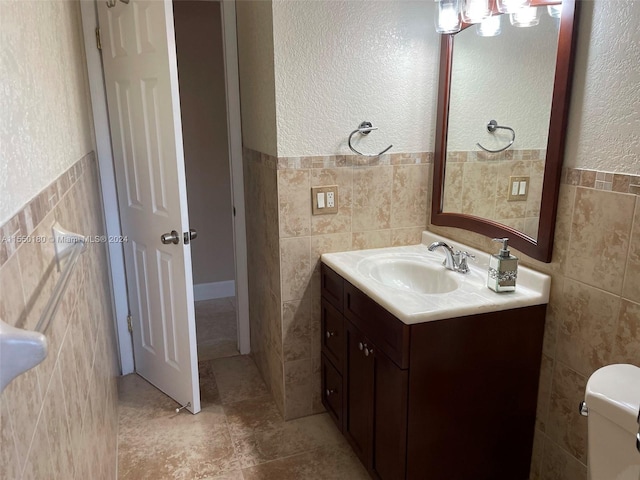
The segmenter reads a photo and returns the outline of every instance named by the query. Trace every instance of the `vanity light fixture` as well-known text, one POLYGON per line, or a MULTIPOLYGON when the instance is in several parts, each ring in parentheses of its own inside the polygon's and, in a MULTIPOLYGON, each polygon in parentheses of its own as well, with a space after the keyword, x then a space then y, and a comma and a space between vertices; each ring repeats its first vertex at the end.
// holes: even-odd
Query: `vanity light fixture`
POLYGON ((496 7, 500 13, 514 13, 521 9, 530 5, 530 0, 496 0, 496 7))
POLYGON ((436 12, 435 19, 437 32, 443 34, 455 33, 461 30, 462 22, 460 12, 460 0, 436 0, 436 12))
POLYGON ((539 8, 533 7, 524 7, 515 12, 510 14, 510 22, 512 26, 519 27, 529 27, 538 25, 540 21, 541 12, 539 8))
POLYGON ((476 25, 476 32, 479 36, 486 37, 491 37, 500 35, 501 31, 501 15, 494 15, 496 16, 491 16, 476 25))
POLYGON ((465 23, 474 24, 479 23, 491 16, 491 12, 489 2, 489 0, 462 0, 462 4, 461 15, 462 19, 465 23))
POLYGON ((560 19, 562 10, 562 0, 549 1, 533 0, 534 7, 531 0, 435 0, 436 13, 435 18, 436 31, 441 34, 455 34, 472 24, 476 24, 476 32, 479 36, 490 37, 500 35, 501 31, 501 22, 500 18, 502 14, 509 14, 511 26, 519 27, 529 27, 539 25, 542 9, 546 3, 548 14, 555 19, 560 19))

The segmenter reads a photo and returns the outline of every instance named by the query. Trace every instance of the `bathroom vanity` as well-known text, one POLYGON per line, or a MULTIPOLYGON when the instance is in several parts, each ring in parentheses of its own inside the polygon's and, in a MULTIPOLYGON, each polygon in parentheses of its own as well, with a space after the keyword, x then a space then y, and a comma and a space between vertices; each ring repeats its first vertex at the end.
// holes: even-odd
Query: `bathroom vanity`
MULTIPOLYGON (((444 293, 419 293, 416 286, 399 283, 392 287, 384 284, 385 278, 366 278, 368 258, 377 263, 390 255, 387 249, 324 255, 321 272, 322 370, 322 400, 330 415, 373 478, 384 480, 414 479, 491 480, 526 480, 529 476, 546 305, 549 284, 541 273, 539 288, 520 287, 519 297, 503 298, 485 288, 498 304, 473 305, 474 314, 455 302, 461 291, 472 286, 463 285, 444 293), (463 311, 462 315, 447 316, 446 311, 463 311), (418 306, 420 298, 435 307, 418 306)), ((424 246, 394 248, 392 253, 404 261, 424 246)), ((441 274, 440 257, 424 258, 425 264, 441 274)), ((461 278, 454 281, 475 283, 454 272, 448 272, 461 278)), ((484 296, 486 292, 477 290, 464 296, 484 296)))

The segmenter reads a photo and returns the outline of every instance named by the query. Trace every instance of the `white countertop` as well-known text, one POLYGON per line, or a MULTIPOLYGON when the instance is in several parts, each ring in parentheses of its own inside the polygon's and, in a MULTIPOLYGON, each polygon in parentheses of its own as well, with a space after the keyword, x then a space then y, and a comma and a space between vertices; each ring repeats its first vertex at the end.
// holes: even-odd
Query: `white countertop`
MULTIPOLYGON (((321 258, 323 262, 406 324, 413 324, 436 320, 543 304, 548 303, 551 277, 522 266, 518 266, 518 276, 515 292, 496 293, 489 289, 486 284, 489 258, 488 254, 435 234, 425 231, 422 237, 422 244, 411 246, 386 248, 324 254, 321 258), (376 256, 396 256, 416 262, 424 262, 442 269, 445 275, 451 275, 459 284, 458 288, 448 293, 424 294, 405 289, 392 287, 379 282, 362 272, 361 263, 376 256), (447 270, 441 265, 444 258, 444 253, 441 248, 429 253, 427 246, 436 241, 444 241, 455 250, 462 250, 476 255, 475 260, 469 260, 470 273, 464 274, 447 270)), ((496 253, 500 247, 496 243, 496 253)))

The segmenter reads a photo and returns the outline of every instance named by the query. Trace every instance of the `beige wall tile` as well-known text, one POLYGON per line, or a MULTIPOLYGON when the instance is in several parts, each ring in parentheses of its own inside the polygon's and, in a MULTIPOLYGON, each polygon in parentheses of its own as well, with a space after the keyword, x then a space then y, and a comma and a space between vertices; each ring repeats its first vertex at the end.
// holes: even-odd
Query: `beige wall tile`
POLYGON ((542 358, 538 394, 536 421, 536 428, 545 433, 548 419, 550 398, 551 394, 552 381, 554 365, 554 360, 550 357, 543 355, 542 358))
POLYGON ((413 245, 420 244, 422 240, 422 233, 426 228, 426 226, 419 227, 415 227, 394 229, 391 230, 391 246, 400 246, 413 245))
POLYGON ((581 283, 566 279, 564 287, 560 310, 561 314, 557 345, 556 358, 584 376, 588 376, 598 368, 610 363, 615 337, 618 313, 620 309, 620 298, 616 296, 581 283))
POLYGON ((282 312, 283 358, 285 362, 311 358, 312 349, 311 328, 311 303, 307 299, 299 301, 283 303, 282 312))
POLYGON ((543 458, 544 453, 544 449, 545 435, 540 430, 536 429, 534 433, 534 439, 532 451, 531 468, 530 473, 529 480, 541 480, 541 469, 543 458))
POLYGON ((312 393, 311 389, 313 384, 311 380, 312 374, 312 361, 309 357, 308 359, 285 362, 285 419, 289 420, 309 415, 312 413, 312 393))
MULTIPOLYGON (((554 371, 550 401, 549 416, 546 430, 547 436, 581 462, 586 462, 587 433, 587 419, 578 413, 578 405, 583 398, 586 386, 586 378, 567 367, 562 362, 557 362, 554 371)), ((571 477, 558 477, 562 479, 571 477)))
POLYGON ((475 188, 463 188, 462 203, 462 211, 467 214, 474 215, 486 218, 492 218, 495 213, 496 190, 497 180, 497 166, 492 163, 471 162, 464 164, 463 185, 473 185, 475 188))
POLYGON ((352 220, 353 186, 353 169, 349 168, 335 168, 331 169, 313 169, 310 176, 311 186, 319 186, 338 185, 338 214, 317 215, 313 215, 311 219, 311 229, 313 235, 351 232, 352 220))
POLYGON ((563 312, 561 309, 562 304, 561 300, 564 295, 564 277, 557 275, 552 278, 549 303, 547 306, 543 344, 543 353, 551 358, 555 358, 557 341, 559 326, 563 318, 563 312))
POLYGON ((555 443, 547 439, 544 446, 544 456, 542 465, 541 480, 587 480, 587 470, 586 465, 573 457, 559 446, 555 443))
POLYGON ((325 253, 348 251, 352 249, 352 236, 350 232, 344 233, 326 235, 320 235, 311 237, 311 257, 312 265, 316 268, 319 266, 320 256, 325 253))
POLYGON ((462 208, 463 175, 464 163, 450 163, 448 162, 446 166, 443 209, 444 212, 455 212, 462 213, 462 208))
POLYGON ((623 299, 621 303, 620 313, 615 338, 611 363, 631 363, 640 366, 640 304, 627 301, 623 299))
POLYGON ((309 285, 313 269, 310 254, 311 241, 310 237, 299 237, 297 238, 286 238, 280 240, 280 246, 282 294, 282 301, 288 301, 302 299, 309 285))
POLYGON ((297 169, 277 170, 279 206, 280 234, 280 238, 299 236, 308 236, 310 233, 311 209, 311 196, 309 179, 311 173, 306 169, 297 169))
POLYGON ((12 424, 10 417, 9 408, 4 397, 0 395, 0 478, 9 479, 20 478, 22 467, 16 448, 12 424))
POLYGON ((3 292, 0 296, 0 319, 12 326, 16 325, 24 312, 25 306, 22 285, 22 279, 17 255, 13 255, 0 269, 0 292, 3 292))
POLYGON ((390 228, 391 204, 391 189, 393 177, 393 166, 379 166, 377 167, 359 167, 353 169, 353 203, 352 232, 359 232, 390 228))
POLYGON ((624 279, 623 294, 624 297, 640 304, 640 196, 637 196, 636 199, 632 233, 626 266, 626 270, 624 279))
POLYGON ((566 266, 567 276, 612 293, 621 294, 623 279, 622 274, 627 258, 633 210, 635 202, 635 196, 582 188, 577 188, 570 243, 568 249, 568 258, 581 260, 568 262, 566 266))
POLYGON ((393 167, 393 188, 391 202, 391 215, 390 226, 393 228, 412 227, 425 225, 427 212, 427 193, 429 182, 429 165, 397 165, 393 167))
POLYGON ((35 370, 32 369, 14 379, 6 388, 2 394, 2 402, 8 410, 13 432, 19 465, 20 471, 24 466, 28 455, 32 437, 36 427, 39 413, 42 406, 43 397, 35 370))
POLYGON ((353 250, 367 249, 378 248, 382 248, 391 246, 391 230, 386 230, 370 231, 357 233, 353 233, 352 238, 352 246, 353 250))
MULTIPOLYGON (((30 478, 39 479, 50 478, 53 472, 58 473, 55 467, 52 463, 52 451, 50 445, 49 435, 47 429, 47 412, 42 412, 34 435, 29 454, 23 473, 22 478, 30 478)), ((4 478, 19 478, 17 477, 1 477, 4 478)))

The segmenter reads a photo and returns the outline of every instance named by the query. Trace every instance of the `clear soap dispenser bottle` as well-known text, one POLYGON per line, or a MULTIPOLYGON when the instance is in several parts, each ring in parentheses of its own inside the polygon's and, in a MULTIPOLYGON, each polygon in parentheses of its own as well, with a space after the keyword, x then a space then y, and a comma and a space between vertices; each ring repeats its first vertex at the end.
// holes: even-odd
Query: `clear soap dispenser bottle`
POLYGON ((504 292, 515 291, 516 285, 518 258, 510 254, 508 247, 508 238, 494 238, 493 241, 503 243, 502 247, 498 254, 490 255, 487 283, 488 288, 496 292, 504 292))

